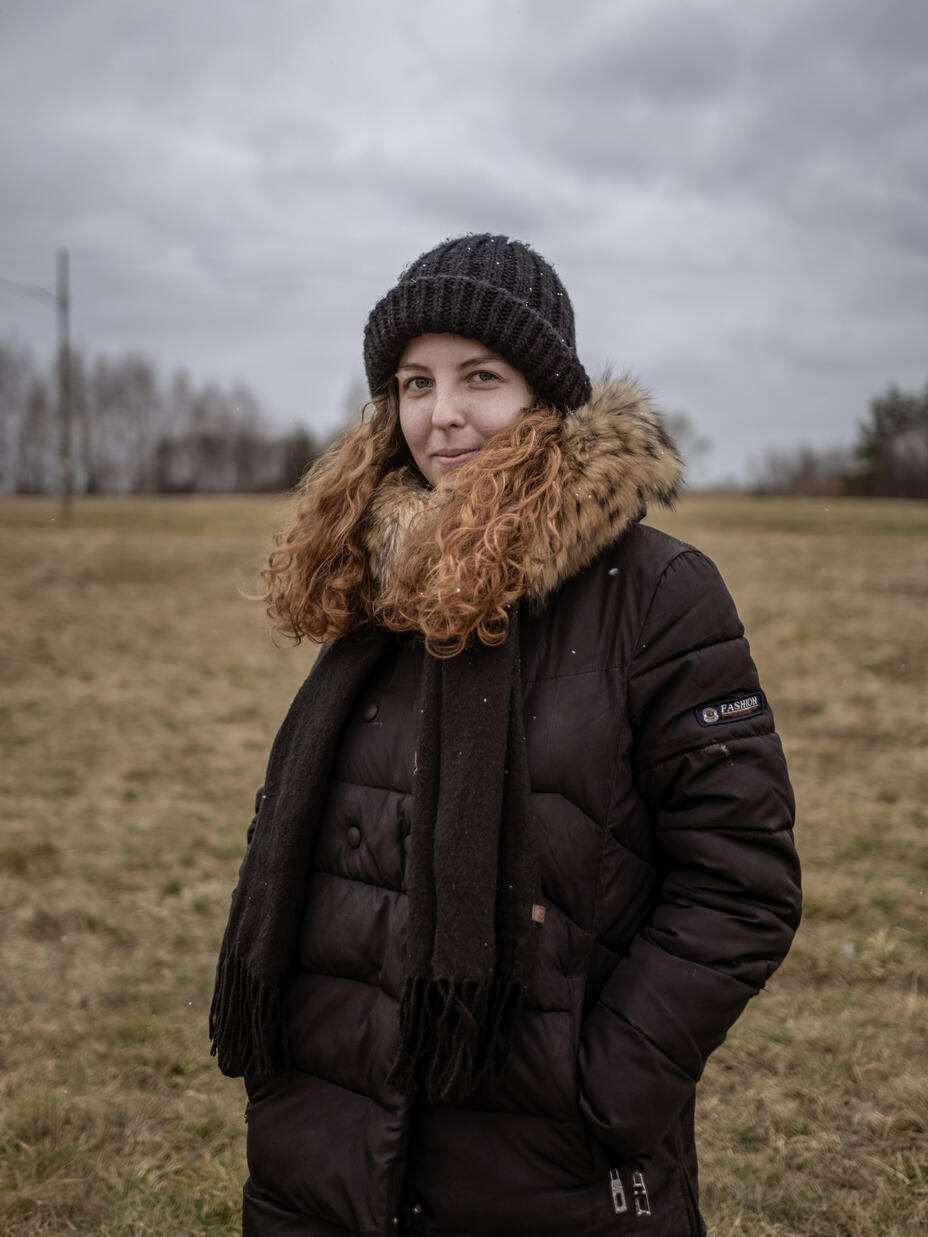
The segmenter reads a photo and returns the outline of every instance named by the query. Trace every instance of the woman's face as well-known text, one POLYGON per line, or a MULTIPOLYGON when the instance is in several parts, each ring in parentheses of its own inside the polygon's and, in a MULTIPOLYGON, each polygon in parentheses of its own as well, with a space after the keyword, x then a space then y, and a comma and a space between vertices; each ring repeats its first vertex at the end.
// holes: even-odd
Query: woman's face
POLYGON ((420 335, 408 344, 397 367, 400 427, 415 463, 428 482, 433 485, 473 458, 489 438, 514 423, 533 403, 533 393, 521 373, 480 342, 444 333, 420 335))

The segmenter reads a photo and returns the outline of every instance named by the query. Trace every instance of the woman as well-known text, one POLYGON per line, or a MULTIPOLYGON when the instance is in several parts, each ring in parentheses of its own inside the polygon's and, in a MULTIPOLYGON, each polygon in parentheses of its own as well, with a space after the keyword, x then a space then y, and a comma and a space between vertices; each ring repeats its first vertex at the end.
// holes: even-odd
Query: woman
POLYGON ((220 957, 210 1030, 223 1072, 246 1076, 249 1171, 244 1208, 245 1234, 328 1237, 404 1232, 506 1237, 636 1233, 676 1237, 701 1234, 693 1131, 694 1089, 709 1054, 786 953, 799 916, 798 867, 791 839, 793 804, 784 759, 734 606, 714 566, 696 550, 639 523, 649 502, 672 502, 680 482, 680 460, 644 394, 625 379, 592 386, 576 354, 572 305, 554 270, 527 245, 486 234, 447 241, 415 261, 369 315, 364 354, 375 412, 334 446, 304 480, 294 522, 279 536, 265 573, 269 612, 280 629, 325 645, 274 742, 220 957))

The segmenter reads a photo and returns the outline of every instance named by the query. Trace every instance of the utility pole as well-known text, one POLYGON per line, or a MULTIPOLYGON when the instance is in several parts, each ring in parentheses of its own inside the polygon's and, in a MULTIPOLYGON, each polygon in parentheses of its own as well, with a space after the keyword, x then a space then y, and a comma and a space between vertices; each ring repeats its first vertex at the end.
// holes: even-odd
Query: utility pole
POLYGON ((61 248, 57 256, 57 293, 56 297, 58 333, 58 379, 60 439, 61 507, 61 517, 64 522, 70 521, 73 491, 72 426, 71 387, 70 326, 69 256, 67 248, 61 248))

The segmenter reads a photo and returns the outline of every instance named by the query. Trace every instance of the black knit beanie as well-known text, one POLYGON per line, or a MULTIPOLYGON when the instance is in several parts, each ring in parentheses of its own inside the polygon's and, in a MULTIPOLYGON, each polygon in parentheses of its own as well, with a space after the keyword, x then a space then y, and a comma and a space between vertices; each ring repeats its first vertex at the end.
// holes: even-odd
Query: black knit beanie
POLYGON ((408 341, 425 333, 451 333, 480 341, 520 371, 540 400, 567 411, 585 403, 591 396, 590 380, 576 354, 574 318, 569 296, 553 268, 529 246, 506 237, 481 234, 447 240, 419 257, 403 271, 396 286, 379 301, 371 313, 365 329, 364 360, 371 395, 381 394, 394 374, 408 341))

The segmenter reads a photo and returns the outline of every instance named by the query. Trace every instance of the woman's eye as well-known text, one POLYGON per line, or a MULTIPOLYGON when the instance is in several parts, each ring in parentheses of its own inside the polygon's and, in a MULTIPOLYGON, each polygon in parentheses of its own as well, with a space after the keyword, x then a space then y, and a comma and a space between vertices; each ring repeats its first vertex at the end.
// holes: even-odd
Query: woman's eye
POLYGON ((477 379, 480 384, 484 384, 490 382, 498 381, 498 376, 490 371, 476 371, 473 376, 477 379))
POLYGON ((419 391, 427 389, 429 385, 429 379, 420 375, 411 377, 405 384, 405 389, 413 391, 419 391))

